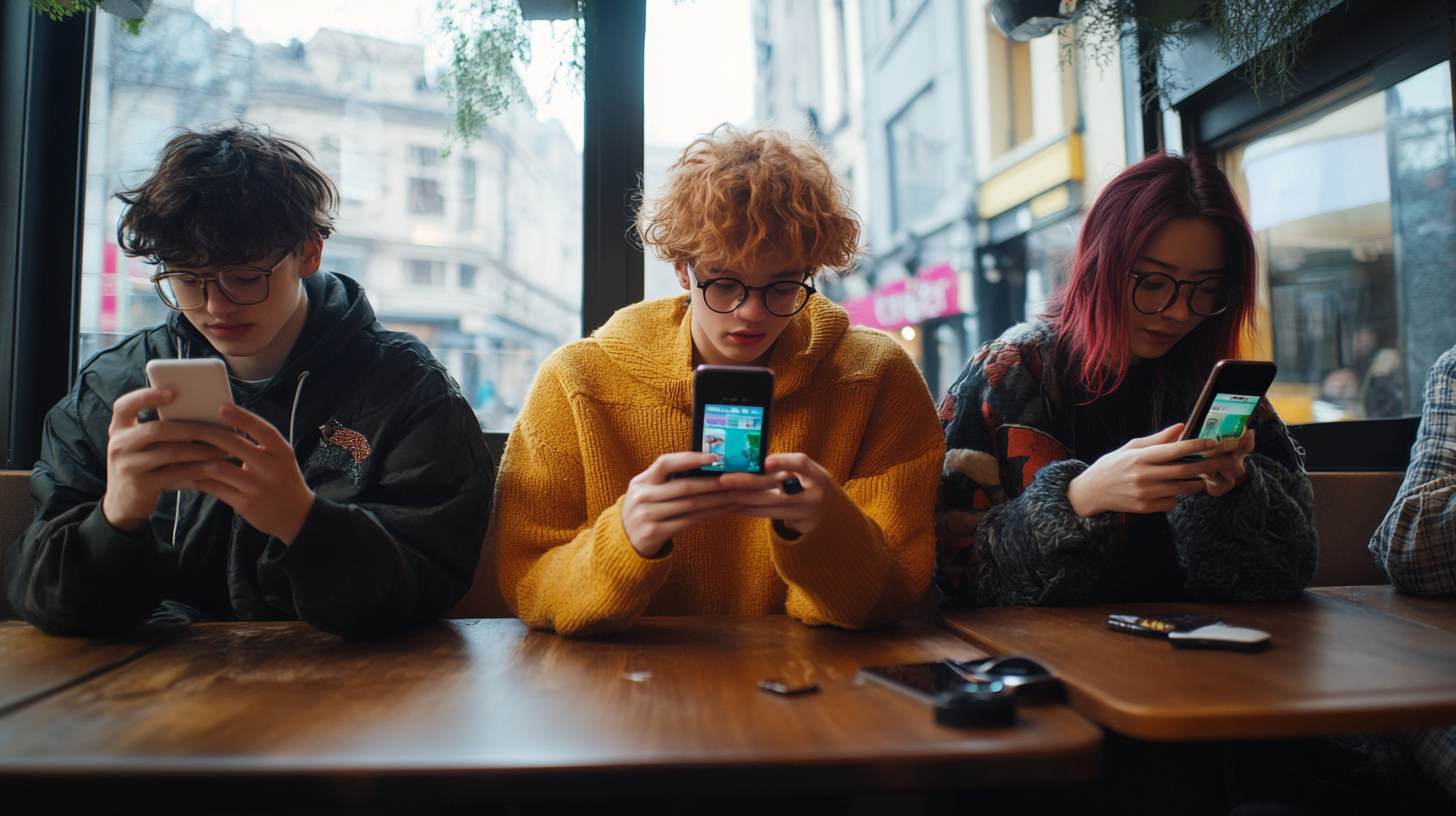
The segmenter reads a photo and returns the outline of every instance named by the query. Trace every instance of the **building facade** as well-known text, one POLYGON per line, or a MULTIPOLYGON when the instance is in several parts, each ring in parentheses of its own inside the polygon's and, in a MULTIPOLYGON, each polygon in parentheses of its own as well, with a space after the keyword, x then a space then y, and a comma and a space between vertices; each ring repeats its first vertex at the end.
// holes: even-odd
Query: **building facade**
POLYGON ((558 122, 538 122, 528 104, 515 106, 493 121, 482 139, 441 156, 447 117, 444 96, 427 72, 423 47, 323 28, 305 43, 254 43, 243 32, 215 29, 185 2, 157 3, 139 37, 123 35, 112 26, 98 26, 91 109, 81 323, 83 360, 120 337, 165 318, 165 310, 146 281, 153 267, 121 254, 114 239, 122 204, 113 194, 139 182, 154 169, 160 147, 181 129, 240 120, 259 124, 305 145, 342 194, 337 232, 325 243, 323 268, 360 280, 384 326, 418 334, 450 370, 488 429, 508 428, 542 360, 555 348, 580 336, 581 155, 558 122))
POLYGON ((976 347, 1039 310, 1069 249, 1077 214, 1104 181, 1124 165, 1122 65, 1095 66, 1055 37, 1029 43, 1010 42, 991 22, 985 0, 851 0, 806 2, 759 3, 754 10, 761 60, 757 82, 760 118, 807 117, 835 158, 865 225, 869 251, 858 274, 824 290, 849 310, 855 322, 891 331, 916 357, 933 393, 945 390, 976 347), (847 92, 837 91, 836 78, 843 76, 847 92))

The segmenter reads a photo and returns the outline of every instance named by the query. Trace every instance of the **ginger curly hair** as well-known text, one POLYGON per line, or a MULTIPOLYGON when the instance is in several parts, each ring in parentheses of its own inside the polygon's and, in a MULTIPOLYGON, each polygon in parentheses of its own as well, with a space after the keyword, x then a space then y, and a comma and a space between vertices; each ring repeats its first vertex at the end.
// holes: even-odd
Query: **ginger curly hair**
POLYGON ((770 253, 783 253, 786 268, 803 268, 812 275, 827 267, 842 273, 851 270, 860 251, 861 230, 855 213, 848 207, 848 189, 836 179, 826 158, 812 141, 780 129, 768 128, 745 132, 726 123, 693 141, 669 169, 666 181, 653 197, 640 192, 635 226, 642 241, 661 260, 676 264, 709 257, 729 268, 770 253))

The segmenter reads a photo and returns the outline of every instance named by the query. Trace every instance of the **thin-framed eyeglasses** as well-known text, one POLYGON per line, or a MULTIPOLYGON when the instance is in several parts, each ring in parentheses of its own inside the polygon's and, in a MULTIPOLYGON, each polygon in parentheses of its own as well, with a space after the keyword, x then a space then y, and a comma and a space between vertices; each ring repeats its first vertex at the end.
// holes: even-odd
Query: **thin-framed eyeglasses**
POLYGON ((1129 273, 1134 280, 1132 295, 1134 306, 1141 313, 1150 315, 1162 312, 1174 305, 1184 285, 1191 287, 1187 299, 1189 309, 1193 314, 1203 317, 1210 317, 1225 311, 1232 303, 1238 287, 1223 276, 1211 277, 1199 281, 1181 280, 1160 272, 1143 272, 1133 271, 1129 273))
MULTIPOLYGON (((790 317, 799 313, 817 291, 814 286, 806 282, 790 281, 781 281, 765 286, 750 286, 732 278, 721 277, 699 282, 695 285, 703 292, 703 303, 711 310, 717 313, 727 314, 736 311, 747 299, 752 291, 761 292, 765 309, 772 315, 780 317, 790 317)), ((691 265, 688 272, 693 273, 691 265)))
POLYGON ((170 308, 183 311, 203 307, 208 301, 208 283, 214 282, 228 300, 237 305, 252 305, 263 302, 269 295, 269 278, 294 253, 290 253, 271 268, 241 266, 225 268, 211 275, 202 276, 190 271, 167 271, 165 265, 159 265, 161 271, 151 277, 160 298, 170 308))

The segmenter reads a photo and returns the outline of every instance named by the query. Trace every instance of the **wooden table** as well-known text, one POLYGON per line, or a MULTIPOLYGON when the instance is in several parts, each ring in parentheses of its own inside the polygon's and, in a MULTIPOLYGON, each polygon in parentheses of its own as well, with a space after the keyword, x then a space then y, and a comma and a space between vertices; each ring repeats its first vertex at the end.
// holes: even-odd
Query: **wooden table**
POLYGON ((1406 620, 1456 632, 1456 597, 1422 597, 1397 592, 1390 584, 1379 585, 1312 588, 1308 592, 1363 607, 1406 620))
POLYGON ((139 632, 123 641, 49 637, 30 625, 17 621, 0 621, 0 715, 120 666, 153 648, 175 632, 166 628, 139 632))
POLYGON ((929 626, 860 633, 806 627, 785 617, 647 619, 620 636, 576 641, 500 619, 443 622, 396 639, 351 644, 299 623, 200 624, 136 661, 0 717, 0 785, 10 802, 73 796, 78 807, 112 798, 145 797, 158 808, 204 794, 244 805, 358 800, 369 803, 470 802, 540 797, 623 797, 671 794, 834 794, 1040 784, 1089 780, 1098 772, 1101 731, 1060 704, 1025 708, 1015 728, 953 729, 933 725, 931 707, 854 679, 859 665, 977 657, 980 651, 929 626), (757 680, 776 676, 813 679, 822 691, 785 698, 757 690, 757 680))
POLYGON ((1064 679, 1069 702, 1078 712, 1122 734, 1145 740, 1179 741, 1294 737, 1456 723, 1456 633, 1404 620, 1349 603, 1307 593, 1297 600, 1273 605, 1195 604, 1123 604, 1051 608, 993 608, 943 614, 942 626, 993 653, 1026 653, 1043 661, 1064 679), (1273 645, 1263 653, 1178 649, 1166 641, 1109 631, 1103 622, 1110 613, 1153 614, 1191 612, 1221 615, 1231 623, 1270 631, 1273 645))

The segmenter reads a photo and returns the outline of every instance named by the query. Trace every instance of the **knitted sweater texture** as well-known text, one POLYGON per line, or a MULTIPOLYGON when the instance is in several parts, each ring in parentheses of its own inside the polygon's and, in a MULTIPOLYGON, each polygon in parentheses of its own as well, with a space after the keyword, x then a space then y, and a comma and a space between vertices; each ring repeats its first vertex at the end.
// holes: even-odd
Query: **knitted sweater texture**
POLYGON ((628 482, 665 453, 690 450, 693 400, 691 312, 684 297, 645 302, 620 311, 591 337, 560 349, 543 365, 504 452, 497 484, 498 568, 503 596, 526 624, 574 636, 627 629, 639 615, 755 615, 787 612, 807 624, 862 628, 897 623, 927 586, 934 558, 933 505, 945 447, 933 404, 921 374, 899 345, 881 333, 849 326, 845 311, 823 298, 814 298, 777 339, 768 364, 776 373, 769 450, 806 453, 832 475, 820 524, 792 541, 778 534, 770 520, 731 515, 710 519, 679 533, 657 558, 644 558, 631 546, 620 515, 628 482))

